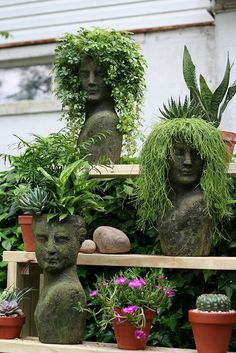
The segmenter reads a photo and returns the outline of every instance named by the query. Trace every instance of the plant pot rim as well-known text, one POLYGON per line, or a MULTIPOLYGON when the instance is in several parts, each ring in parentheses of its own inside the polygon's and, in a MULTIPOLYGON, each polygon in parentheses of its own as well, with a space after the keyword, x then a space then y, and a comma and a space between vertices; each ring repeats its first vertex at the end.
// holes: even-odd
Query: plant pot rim
POLYGON ((196 323, 209 324, 231 324, 236 323, 236 311, 232 310, 228 312, 208 312, 202 311, 195 309, 190 309, 188 312, 188 317, 190 322, 196 323))

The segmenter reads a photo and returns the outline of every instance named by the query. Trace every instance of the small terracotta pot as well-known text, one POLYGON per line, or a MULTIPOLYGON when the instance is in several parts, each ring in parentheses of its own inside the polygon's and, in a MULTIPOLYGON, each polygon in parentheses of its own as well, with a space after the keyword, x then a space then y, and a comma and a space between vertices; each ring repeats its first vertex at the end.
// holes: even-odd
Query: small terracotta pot
POLYGON ((207 312, 196 310, 189 310, 188 314, 189 320, 191 323, 196 346, 198 353, 226 353, 227 351, 231 336, 233 327, 233 325, 236 321, 236 311, 233 310, 229 312, 207 312))
POLYGON ((224 142, 228 149, 230 155, 233 155, 234 149, 234 147, 236 143, 236 133, 228 131, 221 131, 221 135, 223 140, 224 140, 224 142))
POLYGON ((22 327, 25 322, 25 315, 21 315, 23 316, 11 317, 0 317, 0 339, 10 339, 19 338, 20 336, 21 331, 22 327))
MULTIPOLYGON (((145 334, 145 338, 143 339, 137 339, 135 335, 135 331, 137 330, 131 323, 125 320, 124 319, 119 322, 117 319, 113 320, 113 327, 117 343, 118 348, 122 349, 133 350, 144 350, 146 346, 151 327, 152 321, 156 314, 155 312, 150 310, 144 309, 144 311, 146 319, 146 325, 143 329, 143 330, 145 334)), ((116 312, 122 316, 124 316, 124 314, 121 309, 117 308, 116 307, 116 312)))
POLYGON ((32 252, 36 251, 35 250, 35 243, 34 236, 33 232, 32 227, 33 216, 27 215, 21 215, 23 216, 18 216, 18 223, 20 224, 21 228, 25 251, 32 252))

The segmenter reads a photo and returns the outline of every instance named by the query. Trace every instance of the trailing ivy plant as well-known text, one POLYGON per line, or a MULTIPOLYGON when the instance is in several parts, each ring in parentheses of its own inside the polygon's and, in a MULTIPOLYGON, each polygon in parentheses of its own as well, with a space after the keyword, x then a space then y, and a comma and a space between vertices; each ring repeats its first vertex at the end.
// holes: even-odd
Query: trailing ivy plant
POLYGON ((186 118, 180 118, 165 120, 156 125, 146 141, 141 154, 141 174, 139 180, 137 202, 140 221, 140 225, 143 229, 146 223, 153 224, 158 216, 162 216, 172 205, 169 197, 170 185, 168 182, 167 175, 171 161, 174 155, 174 147, 176 142, 180 141, 197 151, 204 162, 203 172, 200 180, 200 184, 206 205, 206 211, 212 218, 216 235, 218 232, 217 226, 224 218, 229 219, 231 214, 229 205, 230 193, 230 179, 226 173, 228 163, 226 158, 227 154, 227 150, 218 130, 210 123, 196 117, 186 118))
POLYGON ((115 109, 119 117, 118 130, 124 134, 124 146, 130 155, 137 150, 135 140, 140 123, 141 107, 143 103, 145 88, 144 71, 146 64, 144 57, 140 53, 140 46, 134 42, 130 32, 121 32, 95 27, 92 30, 80 29, 77 34, 66 33, 55 50, 54 72, 55 76, 55 93, 62 103, 63 113, 69 127, 73 131, 80 130, 85 119, 85 105, 86 99, 85 94, 81 88, 79 76, 79 67, 83 54, 93 57, 107 70, 107 76, 104 81, 111 87, 111 94, 114 101, 115 109))
POLYGON ((230 87, 230 74, 232 66, 229 60, 229 56, 227 59, 226 67, 224 75, 222 80, 217 88, 213 92, 209 87, 203 75, 199 75, 199 85, 198 85, 196 76, 195 65, 194 65, 190 54, 186 46, 184 47, 183 64, 183 73, 186 84, 190 92, 190 100, 198 104, 201 115, 202 118, 207 121, 213 122, 216 127, 218 127, 222 119, 222 115, 231 99, 233 98, 236 93, 236 81, 233 82, 230 87))

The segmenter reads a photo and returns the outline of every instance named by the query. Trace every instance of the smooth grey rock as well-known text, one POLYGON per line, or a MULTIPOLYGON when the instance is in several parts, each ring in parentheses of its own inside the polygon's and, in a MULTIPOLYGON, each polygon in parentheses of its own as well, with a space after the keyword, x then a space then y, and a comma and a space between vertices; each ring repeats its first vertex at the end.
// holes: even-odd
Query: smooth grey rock
POLYGON ((113 227, 107 226, 101 226, 96 229, 95 230, 93 234, 93 239, 97 246, 98 251, 101 253, 126 253, 130 251, 130 243, 129 239, 125 233, 120 230, 113 227))

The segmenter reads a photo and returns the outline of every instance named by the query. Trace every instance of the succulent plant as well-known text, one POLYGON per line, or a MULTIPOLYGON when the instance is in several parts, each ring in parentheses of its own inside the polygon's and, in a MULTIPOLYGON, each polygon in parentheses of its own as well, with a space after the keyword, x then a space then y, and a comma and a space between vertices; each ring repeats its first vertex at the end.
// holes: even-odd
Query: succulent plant
POLYGON ((19 206, 21 210, 22 210, 24 214, 35 215, 39 215, 43 213, 47 207, 49 202, 48 197, 48 193, 43 189, 37 186, 33 189, 31 189, 24 194, 24 195, 20 197, 19 202, 19 206))
POLYGON ((23 315, 23 311, 20 309, 19 305, 21 301, 25 295, 26 294, 31 291, 31 288, 27 288, 20 290, 16 288, 11 286, 11 287, 5 289, 0 295, 0 317, 3 316, 16 316, 23 315))
POLYGON ((230 311, 231 306, 231 302, 229 298, 226 295, 222 294, 203 294, 198 297, 196 302, 196 306, 198 310, 210 312, 211 311, 217 312, 221 311, 222 312, 226 312, 230 311))
POLYGON ((226 67, 223 79, 217 88, 213 91, 209 88, 207 83, 203 75, 200 75, 199 80, 199 85, 198 85, 196 76, 195 67, 189 52, 186 46, 184 47, 183 66, 183 73, 185 82, 190 92, 190 99, 194 102, 199 105, 199 111, 201 111, 203 115, 204 120, 213 122, 216 127, 218 127, 221 121, 223 112, 224 112, 228 104, 236 93, 236 82, 235 80, 230 87, 230 76, 232 65, 230 64, 229 57, 227 59, 226 67))

